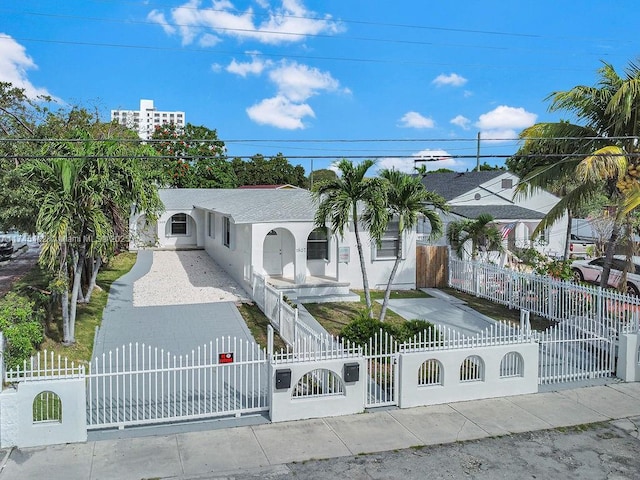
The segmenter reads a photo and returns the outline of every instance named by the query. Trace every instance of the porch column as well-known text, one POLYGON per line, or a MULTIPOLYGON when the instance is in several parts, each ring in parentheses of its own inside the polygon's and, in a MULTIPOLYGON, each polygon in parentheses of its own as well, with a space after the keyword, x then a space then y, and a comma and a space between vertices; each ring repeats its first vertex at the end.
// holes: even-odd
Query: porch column
POLYGON ((304 246, 297 246, 295 251, 294 274, 294 280, 296 284, 300 284, 305 283, 306 279, 306 275, 307 267, 306 263, 307 261, 306 242, 305 240, 304 246))

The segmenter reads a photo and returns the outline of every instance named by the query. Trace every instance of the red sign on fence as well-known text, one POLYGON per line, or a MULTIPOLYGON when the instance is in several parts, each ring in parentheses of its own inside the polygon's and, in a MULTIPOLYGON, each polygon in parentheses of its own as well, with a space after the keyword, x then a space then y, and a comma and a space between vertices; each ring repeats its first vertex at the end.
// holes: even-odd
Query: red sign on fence
POLYGON ((231 353, 220 353, 219 356, 219 362, 220 364, 233 363, 233 352, 229 352, 231 353))

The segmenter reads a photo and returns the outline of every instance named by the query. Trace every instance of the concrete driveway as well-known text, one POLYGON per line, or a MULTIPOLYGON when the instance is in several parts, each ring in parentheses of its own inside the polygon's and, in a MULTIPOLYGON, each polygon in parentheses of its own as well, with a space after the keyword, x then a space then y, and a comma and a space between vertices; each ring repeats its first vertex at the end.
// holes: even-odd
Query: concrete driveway
POLYGON ((388 304, 390 309, 407 320, 416 319, 426 320, 437 325, 443 325, 468 336, 475 335, 496 324, 496 321, 470 308, 462 301, 435 289, 422 289, 427 293, 433 296, 433 298, 391 299, 388 304))
POLYGON ((204 251, 182 252, 167 252, 139 251, 137 260, 132 270, 113 283, 101 325, 96 336, 93 353, 94 357, 131 343, 137 343, 162 349, 174 355, 183 355, 217 338, 230 336, 254 342, 253 337, 234 303, 245 299, 247 294, 225 275, 223 286, 219 283, 220 277, 212 280, 211 273, 217 271, 213 262, 204 251), (197 275, 198 271, 210 273, 204 278, 197 275), (175 264, 182 265, 182 271, 175 264))

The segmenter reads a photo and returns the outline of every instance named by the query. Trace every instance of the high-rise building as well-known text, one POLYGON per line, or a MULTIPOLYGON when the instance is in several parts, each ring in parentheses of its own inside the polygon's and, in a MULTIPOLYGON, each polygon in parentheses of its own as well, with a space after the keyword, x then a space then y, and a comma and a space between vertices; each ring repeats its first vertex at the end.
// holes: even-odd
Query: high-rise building
POLYGON ((154 106, 153 100, 140 99, 140 110, 111 110, 111 119, 129 128, 137 131, 140 138, 145 140, 150 138, 154 131, 156 126, 167 124, 174 124, 180 129, 184 128, 185 124, 185 113, 182 111, 158 111, 154 106))

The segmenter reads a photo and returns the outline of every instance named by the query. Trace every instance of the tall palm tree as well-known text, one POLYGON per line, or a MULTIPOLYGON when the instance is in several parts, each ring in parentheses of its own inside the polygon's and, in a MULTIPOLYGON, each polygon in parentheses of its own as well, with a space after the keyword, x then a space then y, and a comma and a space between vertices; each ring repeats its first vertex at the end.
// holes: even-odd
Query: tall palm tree
POLYGON ((526 140, 517 155, 528 155, 533 150, 538 166, 522 179, 522 189, 548 186, 553 180, 572 174, 581 182, 579 186, 567 194, 542 220, 536 231, 551 225, 569 209, 576 209, 592 198, 595 192, 604 190, 611 205, 616 206, 615 224, 605 249, 605 262, 600 286, 607 286, 615 245, 620 234, 620 227, 625 221, 624 216, 634 205, 625 199, 633 195, 634 174, 637 159, 638 111, 640 107, 640 68, 631 62, 622 78, 610 64, 605 63, 598 71, 599 77, 596 87, 577 86, 567 91, 554 92, 548 98, 551 102, 550 111, 568 111, 581 123, 558 122, 537 124, 524 130, 520 137, 526 140))
POLYGON ((418 176, 414 176, 394 170, 384 169, 378 175, 386 181, 388 218, 390 220, 398 221, 398 236, 395 245, 395 261, 390 273, 379 318, 380 321, 384 321, 393 282, 402 258, 402 240, 406 231, 413 229, 416 225, 421 214, 425 217, 431 226, 430 238, 436 238, 442 235, 442 221, 438 212, 448 211, 445 199, 436 193, 427 191, 418 176))
POLYGON ((363 286, 366 304, 371 318, 373 318, 372 304, 360 233, 359 209, 361 205, 367 213, 365 225, 368 229, 370 238, 374 241, 379 241, 383 234, 387 219, 385 191, 382 180, 378 178, 365 178, 367 171, 376 163, 372 160, 366 160, 356 165, 347 159, 343 159, 335 165, 340 173, 338 178, 317 184, 313 191, 314 197, 318 203, 315 219, 316 226, 325 227, 328 223, 333 231, 344 237, 345 230, 353 224, 363 281, 363 286))
POLYGON ((479 252, 484 252, 495 251, 500 252, 504 251, 502 244, 502 235, 499 229, 493 224, 494 218, 489 214, 484 213, 479 215, 476 219, 466 219, 450 222, 447 227, 446 235, 449 242, 459 258, 463 258, 465 253, 469 254, 474 261, 477 260, 479 252), (471 250, 469 251, 467 245, 471 242, 471 250))

